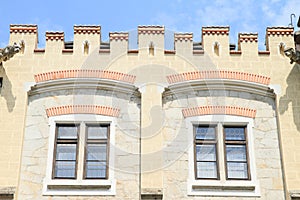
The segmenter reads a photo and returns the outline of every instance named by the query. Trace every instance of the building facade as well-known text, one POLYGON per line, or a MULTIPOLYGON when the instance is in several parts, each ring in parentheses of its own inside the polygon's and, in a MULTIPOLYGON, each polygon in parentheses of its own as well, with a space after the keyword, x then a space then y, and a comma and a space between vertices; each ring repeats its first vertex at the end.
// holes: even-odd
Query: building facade
POLYGON ((46 44, 44 49, 38 48, 38 27, 34 25, 10 25, 10 44, 21 43, 21 51, 8 61, 2 62, 0 74, 2 78, 1 97, 1 127, 0 199, 185 199, 300 199, 300 146, 299 95, 299 64, 290 64, 284 53, 284 47, 293 47, 293 27, 267 27, 266 32, 266 51, 258 51, 258 34, 240 33, 237 46, 229 44, 229 27, 202 27, 202 41, 194 42, 192 33, 174 33, 172 49, 166 49, 166 29, 162 26, 138 26, 135 41, 128 32, 113 32, 109 34, 109 42, 101 41, 101 26, 74 26, 74 41, 66 42, 63 32, 46 32, 46 44), (137 44, 137 48, 129 48, 129 39, 137 44))

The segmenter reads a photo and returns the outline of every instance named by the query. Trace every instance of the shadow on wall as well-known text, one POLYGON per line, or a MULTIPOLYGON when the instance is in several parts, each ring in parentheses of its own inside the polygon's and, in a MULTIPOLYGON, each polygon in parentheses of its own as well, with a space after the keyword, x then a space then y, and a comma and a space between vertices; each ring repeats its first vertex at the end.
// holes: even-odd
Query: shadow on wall
POLYGON ((294 124, 296 125, 298 131, 300 131, 300 69, 297 67, 300 67, 299 65, 295 64, 293 68, 289 74, 286 81, 288 85, 285 92, 284 96, 281 97, 279 101, 279 111, 281 115, 285 113, 288 109, 289 102, 293 104, 292 105, 294 124))
POLYGON ((12 85, 7 75, 2 63, 0 63, 0 76, 4 78, 3 79, 1 91, 1 97, 3 97, 6 101, 7 108, 9 112, 12 112, 14 107, 15 107, 16 97, 13 95, 12 90, 12 85))

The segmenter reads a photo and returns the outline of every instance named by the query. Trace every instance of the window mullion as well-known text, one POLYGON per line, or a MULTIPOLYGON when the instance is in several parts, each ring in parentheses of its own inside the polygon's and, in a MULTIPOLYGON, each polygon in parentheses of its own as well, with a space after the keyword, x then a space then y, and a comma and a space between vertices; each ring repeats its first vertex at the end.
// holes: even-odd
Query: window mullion
POLYGON ((85 147, 85 131, 86 129, 85 124, 86 123, 82 122, 80 124, 79 136, 78 149, 78 156, 77 160, 78 164, 77 177, 78 180, 82 180, 83 174, 84 153, 85 147))
POLYGON ((223 125, 220 123, 218 123, 217 126, 217 136, 218 154, 218 158, 219 170, 220 180, 222 181, 226 180, 226 175, 225 164, 224 159, 225 161, 224 155, 224 151, 223 134, 223 125))

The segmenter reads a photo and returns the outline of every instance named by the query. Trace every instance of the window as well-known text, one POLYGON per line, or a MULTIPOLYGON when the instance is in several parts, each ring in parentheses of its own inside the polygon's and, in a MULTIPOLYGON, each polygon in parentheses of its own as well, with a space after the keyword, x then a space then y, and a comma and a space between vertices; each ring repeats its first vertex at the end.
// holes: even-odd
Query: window
POLYGON ((86 179, 106 179, 108 176, 108 172, 107 168, 108 164, 107 162, 108 154, 108 150, 107 145, 108 147, 109 126, 107 125, 87 125, 86 128, 86 136, 85 159, 85 170, 84 175, 86 179))
MULTIPOLYGON (((219 180, 219 172, 217 152, 217 141, 223 141, 218 138, 216 133, 217 131, 216 125, 211 126, 207 125, 198 125, 194 127, 195 153, 195 175, 196 179, 214 179, 219 180)), ((247 146, 246 139, 245 126, 227 126, 223 127, 224 137, 224 151, 226 175, 227 180, 233 179, 231 180, 237 179, 248 180, 250 176, 249 177, 248 165, 247 146)))
MULTIPOLYGON (((56 129, 56 141, 54 154, 53 179, 76 179, 77 175, 78 153, 78 141, 80 125, 78 124, 57 124, 56 129)), ((86 124, 81 124, 87 128, 85 128, 86 132, 85 137, 85 147, 84 170, 84 179, 106 179, 108 176, 107 164, 108 151, 108 147, 109 125, 97 124, 90 125, 86 124)))
POLYGON ((250 179, 248 168, 247 144, 246 139, 246 128, 244 127, 224 127, 224 141, 225 145, 226 173, 226 178, 229 179, 242 179, 246 180, 250 179))
POLYGON ((49 118, 50 125, 48 154, 46 174, 43 186, 43 195, 115 195, 116 182, 114 178, 114 172, 113 167, 108 167, 114 165, 114 152, 112 148, 115 143, 115 121, 114 117, 97 115, 81 114, 69 115, 54 116, 49 118))
POLYGON ((58 124, 56 128, 56 142, 54 154, 55 159, 54 161, 53 178, 67 178, 74 179, 76 178, 77 162, 78 137, 79 129, 79 125, 77 124, 58 124))
POLYGON ((259 182, 257 181, 253 137, 253 119, 245 117, 226 115, 206 115, 202 116, 197 116, 186 118, 186 124, 188 128, 189 139, 192 145, 189 148, 189 177, 187 181, 188 187, 188 195, 213 196, 249 196, 256 197, 260 196, 259 182))
POLYGON ((219 175, 218 170, 216 144, 217 144, 216 131, 216 127, 202 126, 198 126, 194 128, 195 132, 195 168, 196 170, 195 175, 197 179, 218 179, 219 175))

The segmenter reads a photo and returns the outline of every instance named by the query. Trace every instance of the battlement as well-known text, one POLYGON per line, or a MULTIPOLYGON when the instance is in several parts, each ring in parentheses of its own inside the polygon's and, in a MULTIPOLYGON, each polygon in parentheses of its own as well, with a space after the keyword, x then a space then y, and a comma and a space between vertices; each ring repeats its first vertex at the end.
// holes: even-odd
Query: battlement
POLYGON ((101 27, 97 25, 86 25, 88 26, 80 25, 75 25, 74 28, 74 34, 100 34, 101 30, 101 27))
POLYGON ((146 34, 164 34, 165 30, 166 29, 162 26, 157 26, 151 25, 147 26, 143 25, 139 25, 141 26, 138 26, 138 33, 139 35, 146 34))
POLYGON ((174 50, 165 50, 165 26, 151 25, 149 26, 141 25, 137 27, 138 36, 137 38, 138 48, 134 50, 129 48, 129 32, 109 32, 109 42, 103 42, 101 39, 101 26, 95 25, 74 25, 74 41, 65 41, 65 36, 64 32, 52 32, 48 31, 45 33, 46 39, 45 49, 37 49, 38 35, 38 25, 10 25, 10 43, 21 42, 25 45, 25 53, 29 54, 36 53, 38 54, 50 52, 58 54, 79 55, 89 55, 93 50, 98 49, 99 55, 104 54, 117 55, 127 53, 145 55, 162 55, 166 54, 175 55, 190 55, 205 54, 217 57, 230 56, 242 56, 253 55, 257 56, 276 55, 282 54, 284 47, 293 46, 293 35, 294 29, 290 27, 266 27, 266 51, 258 51, 258 33, 239 33, 238 38, 238 45, 229 43, 230 26, 212 26, 202 27, 202 41, 194 41, 194 37, 193 33, 174 33, 174 50))
POLYGON ((37 25, 20 25, 14 24, 16 25, 10 25, 10 33, 32 33, 36 34, 37 32, 37 25))
POLYGON ((64 41, 64 32, 46 32, 46 41, 51 40, 51 41, 55 40, 57 41, 61 40, 59 41, 64 41))
POLYGON ((210 26, 206 27, 203 27, 202 29, 202 33, 203 37, 205 35, 229 35, 229 28, 230 30, 229 26, 210 26))

